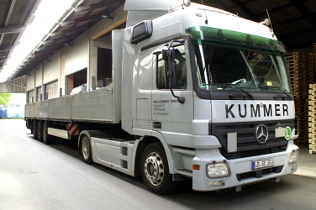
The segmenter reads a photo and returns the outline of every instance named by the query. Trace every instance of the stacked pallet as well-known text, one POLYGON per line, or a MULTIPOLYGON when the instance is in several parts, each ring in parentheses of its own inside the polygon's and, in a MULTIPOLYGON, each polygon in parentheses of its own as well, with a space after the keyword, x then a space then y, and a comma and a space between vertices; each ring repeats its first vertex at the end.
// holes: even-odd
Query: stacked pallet
MULTIPOLYGON (((309 91, 309 153, 311 154, 315 154, 316 152, 316 84, 310 84, 309 87, 310 88, 309 91)), ((314 68, 316 71, 316 43, 314 43, 314 68)))
POLYGON ((309 153, 311 154, 315 154, 316 152, 316 84, 310 84, 309 87, 309 119, 308 117, 309 123, 309 153))
POLYGON ((314 43, 314 68, 316 71, 316 43, 314 43))
POLYGON ((304 143, 308 143, 308 131, 309 133, 308 126, 308 96, 309 84, 315 83, 314 60, 314 53, 293 52, 286 55, 286 57, 289 63, 290 79, 292 87, 294 97, 295 105, 295 112, 298 117, 299 121, 299 138, 294 142, 297 144, 304 143))

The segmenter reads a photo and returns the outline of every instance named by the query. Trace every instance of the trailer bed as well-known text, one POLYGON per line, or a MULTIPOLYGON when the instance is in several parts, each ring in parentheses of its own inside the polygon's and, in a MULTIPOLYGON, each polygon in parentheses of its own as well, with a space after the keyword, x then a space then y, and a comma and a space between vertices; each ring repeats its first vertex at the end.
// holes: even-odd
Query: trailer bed
POLYGON ((25 111, 25 119, 50 120, 67 121, 79 121, 90 122, 111 123, 115 124, 120 122, 120 106, 115 105, 114 91, 112 87, 108 87, 96 90, 57 98, 49 99, 44 101, 28 104, 26 104, 25 111))

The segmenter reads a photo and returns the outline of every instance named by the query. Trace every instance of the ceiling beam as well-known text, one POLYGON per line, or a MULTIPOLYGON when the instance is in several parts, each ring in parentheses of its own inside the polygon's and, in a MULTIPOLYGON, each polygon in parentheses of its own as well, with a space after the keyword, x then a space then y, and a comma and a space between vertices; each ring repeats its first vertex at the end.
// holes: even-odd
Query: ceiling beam
POLYGON ((106 28, 98 34, 91 38, 91 40, 93 40, 94 41, 102 36, 107 33, 114 29, 120 25, 126 22, 127 21, 127 17, 123 17, 123 18, 119 20, 113 24, 106 28))
POLYGON ((17 27, 13 27, 11 26, 9 27, 0 27, 0 34, 6 34, 19 33, 21 32, 26 28, 22 26, 17 27))
MULTIPOLYGON (((283 9, 286 9, 291 7, 294 5, 288 4, 284 4, 286 5, 282 5, 282 6, 271 9, 268 10, 270 16, 272 16, 271 14, 275 12, 277 12, 283 9)), ((266 9, 264 12, 258 13, 258 17, 259 16, 267 14, 267 13, 266 9)))
POLYGON ((92 15, 89 15, 88 13, 82 17, 73 19, 75 22, 76 23, 84 22, 88 20, 93 20, 93 21, 95 20, 102 19, 103 12, 100 13, 92 15))
MULTIPOLYGON (((35 52, 33 57, 28 60, 16 73, 14 77, 25 74, 32 69, 42 63, 43 60, 54 52, 64 47, 68 43, 77 37, 84 31, 90 28, 97 21, 102 19, 102 15, 107 11, 109 12, 114 9, 118 6, 124 3, 124 0, 117 0, 113 1, 109 0, 103 0, 93 4, 88 4, 84 6, 77 8, 75 12, 80 13, 80 12, 84 13, 85 10, 89 10, 84 16, 77 18, 71 18, 71 16, 63 23, 61 23, 61 26, 66 25, 72 26, 69 28, 61 31, 62 27, 53 33, 52 36, 47 39, 47 45, 44 44, 39 50, 35 52), (80 26, 77 26, 86 21, 90 21, 89 23, 85 23, 80 26), (49 45, 50 40, 53 40, 53 44, 49 45), (100 8, 103 8, 100 12, 100 8)), ((126 16, 123 20, 120 21, 126 22, 126 16)), ((107 31, 103 31, 104 34, 107 31)))
MULTIPOLYGON (((295 23, 297 21, 301 21, 307 18, 305 16, 301 16, 296 18, 291 19, 276 23, 273 23, 273 27, 276 28, 278 26, 284 25, 290 23, 295 23)), ((316 13, 312 13, 312 14, 316 16, 316 13)))
POLYGON ((4 62, 8 59, 6 57, 4 58, 0 58, 0 62, 4 62))
POLYGON ((283 44, 284 43, 287 48, 289 52, 291 52, 299 50, 303 48, 311 48, 311 49, 313 48, 313 44, 314 42, 298 43, 296 43, 285 41, 282 40, 283 44))
POLYGON ((244 12, 248 17, 247 18, 257 22, 261 21, 260 18, 244 5, 244 3, 242 3, 238 0, 231 0, 232 3, 238 7, 236 8, 238 8, 244 12))
POLYGON ((312 33, 316 33, 316 28, 313 28, 305 30, 294 32, 295 33, 290 33, 285 35, 279 36, 278 37, 280 40, 285 39, 289 37, 293 37, 303 34, 312 33))
MULTIPOLYGON (((7 15, 5 22, 3 26, 6 27, 8 26, 6 25, 8 25, 13 11, 15 6, 15 4, 17 0, 12 0, 11 3, 10 8, 7 15)), ((1 46, 4 39, 4 33, 3 33, 0 38, 0 46, 1 46)))
POLYGON ((302 15, 306 17, 306 18, 315 29, 316 27, 316 17, 311 13, 310 13, 308 9, 303 5, 301 0, 289 0, 289 1, 302 15))
POLYGON ((0 48, 0 52, 6 51, 10 51, 13 47, 13 45, 1 45, 0 48))

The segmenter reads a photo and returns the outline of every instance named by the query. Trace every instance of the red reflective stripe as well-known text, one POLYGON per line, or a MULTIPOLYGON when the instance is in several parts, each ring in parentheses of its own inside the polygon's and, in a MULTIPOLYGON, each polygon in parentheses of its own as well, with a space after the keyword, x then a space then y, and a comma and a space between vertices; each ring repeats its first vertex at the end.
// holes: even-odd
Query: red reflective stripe
POLYGON ((72 130, 72 129, 75 124, 71 124, 68 128, 68 131, 72 130))
POLYGON ((71 132, 70 136, 72 136, 76 134, 79 128, 78 127, 77 125, 74 130, 72 131, 74 132, 71 132))

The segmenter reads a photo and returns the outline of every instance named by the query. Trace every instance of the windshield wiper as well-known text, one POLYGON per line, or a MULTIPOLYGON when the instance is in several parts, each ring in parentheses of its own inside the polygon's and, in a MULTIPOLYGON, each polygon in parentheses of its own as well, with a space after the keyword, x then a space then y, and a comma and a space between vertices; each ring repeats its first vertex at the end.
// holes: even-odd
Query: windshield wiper
POLYGON ((283 93, 291 100, 293 98, 291 96, 279 87, 275 86, 262 86, 265 88, 270 89, 268 88, 274 89, 278 89, 279 90, 283 93))
POLYGON ((246 91, 243 89, 237 86, 237 84, 228 83, 224 83, 224 84, 229 85, 233 87, 235 87, 243 92, 252 99, 254 99, 254 97, 247 91, 246 91))
MULTIPOLYGON (((238 84, 224 83, 213 83, 209 85, 216 85, 222 88, 225 88, 222 86, 224 86, 228 87, 226 86, 234 87, 238 89, 243 92, 252 99, 254 99, 254 97, 248 92, 241 88, 236 85, 238 84)), ((233 96, 232 94, 231 96, 233 96)))

